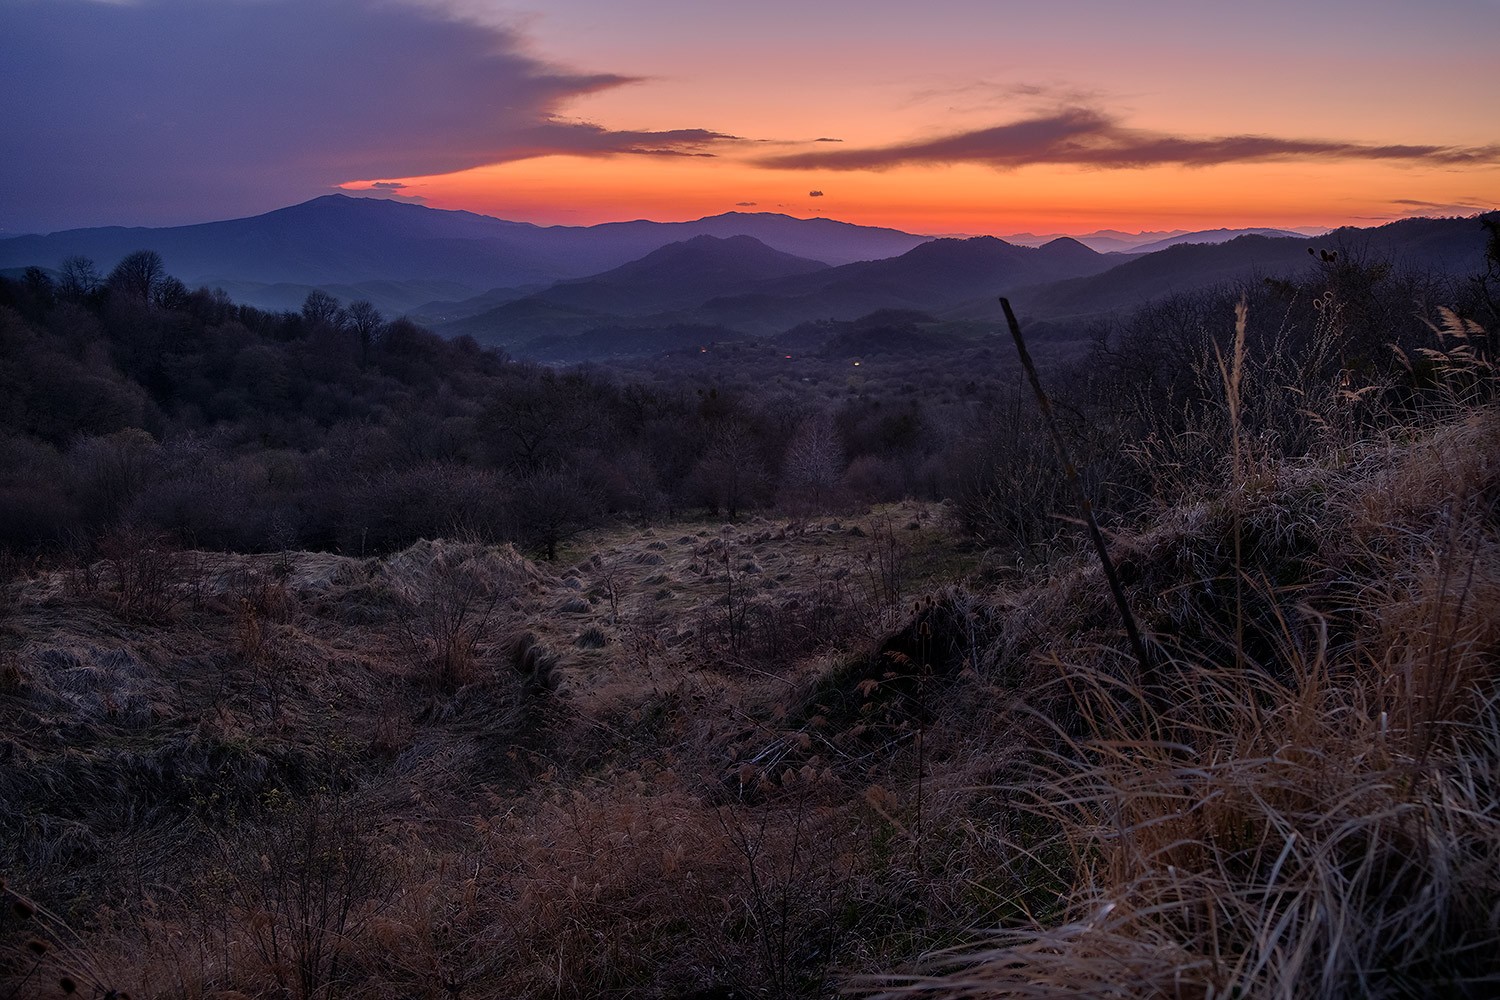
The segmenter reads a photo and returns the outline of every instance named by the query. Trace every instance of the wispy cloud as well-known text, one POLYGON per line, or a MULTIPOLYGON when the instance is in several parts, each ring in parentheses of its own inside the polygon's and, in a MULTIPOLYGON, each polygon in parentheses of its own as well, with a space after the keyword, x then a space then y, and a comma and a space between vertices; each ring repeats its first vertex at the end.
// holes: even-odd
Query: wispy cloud
POLYGON ((942 104, 951 111, 966 112, 994 111, 997 107, 1023 105, 1033 107, 1044 105, 1055 107, 1089 106, 1098 102, 1103 95, 1097 91, 1061 83, 1022 81, 975 80, 962 83, 949 83, 922 88, 910 93, 908 104, 942 104))
POLYGON ((1435 202, 1416 199, 1393 199, 1390 203, 1403 211, 1414 212, 1466 215, 1495 210, 1497 201, 1486 203, 1480 198, 1466 198, 1461 202, 1435 202))
POLYGON ((622 154, 668 156, 715 156, 710 147, 746 141, 742 137, 704 129, 683 129, 659 131, 633 131, 611 130, 589 122, 570 122, 558 120, 544 123, 519 135, 508 153, 508 158, 514 159, 553 154, 596 155, 622 154))
POLYGON ((1006 170, 1034 164, 1065 164, 1107 168, 1132 168, 1166 165, 1207 166, 1230 163, 1301 159, 1421 161, 1447 165, 1500 163, 1500 146, 1383 145, 1341 140, 1249 135, 1194 137, 1123 126, 1114 116, 1088 107, 1074 107, 989 128, 964 132, 937 139, 864 149, 817 150, 762 158, 761 165, 786 169, 875 170, 910 164, 981 163, 1006 170))
POLYGON ((639 82, 634 76, 569 70, 540 59, 518 27, 480 22, 463 6, 427 0, 148 0, 120 4, 81 0, 5 3, 0 43, 0 92, 6 95, 6 122, 0 133, 0 219, 9 228, 51 228, 107 222, 155 223, 248 213, 316 195, 344 182, 435 174, 551 153, 703 156, 734 138, 702 127, 623 133, 560 117, 575 98, 639 82))

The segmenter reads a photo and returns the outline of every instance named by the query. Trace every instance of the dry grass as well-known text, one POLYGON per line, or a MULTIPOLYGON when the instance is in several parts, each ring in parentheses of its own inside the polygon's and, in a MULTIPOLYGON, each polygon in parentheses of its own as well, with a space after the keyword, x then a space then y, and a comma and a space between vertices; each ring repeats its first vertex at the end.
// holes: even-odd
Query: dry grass
POLYGON ((170 997, 827 996, 852 986, 888 995, 1191 998, 1494 995, 1500 907, 1500 414, 1486 403, 1488 369, 1461 350, 1430 360, 1431 396, 1382 419, 1244 355, 1242 343, 1204 373, 1227 384, 1192 433, 1205 461, 1164 468, 1159 506, 1109 540, 1164 679, 1165 697, 1140 690, 1097 562, 1059 546, 1042 572, 957 580, 974 567, 931 506, 895 506, 837 522, 704 524, 599 532, 576 541, 555 574, 503 548, 438 540, 378 561, 299 553, 273 558, 179 553, 144 605, 108 583, 80 589, 76 573, 13 572, 0 633, 0 860, 16 893, 47 908, 45 921, 0 925, 0 997, 73 974, 84 987, 170 997), (1319 416, 1318 433, 1259 433, 1250 421, 1291 421, 1299 405, 1319 416))
MULTIPOLYGON (((428 541, 382 561, 297 552, 268 557, 180 553, 161 588, 168 613, 147 617, 105 587, 80 591, 67 572, 16 574, 0 646, 15 671, 3 693, 6 803, 3 867, 57 910, 48 975, 64 975, 58 942, 74 934, 99 986, 147 995, 337 996, 352 992, 433 996, 696 989, 825 991, 840 965, 833 946, 852 917, 835 912, 872 830, 886 826, 784 720, 802 677, 896 618, 896 572, 918 587, 956 565, 938 513, 913 506, 842 522, 695 527, 682 543, 621 531, 589 538, 574 567, 558 577, 500 547, 428 541), (766 664, 728 643, 722 621, 729 587, 758 624, 785 607, 787 631, 823 629, 798 647, 817 653, 766 664), (796 746, 797 756, 760 757, 767 744, 796 746), (881 534, 893 517, 923 527, 881 534), (792 945, 814 931, 821 947, 792 945)), ((0 983, 26 976, 19 937, 0 945, 0 983)))
POLYGON ((1220 439, 1232 469, 1228 489, 1200 479, 1180 485, 1193 503, 1116 542, 1135 567, 1168 679, 1164 701, 1139 690, 1115 649, 1087 633, 1069 643, 1064 632, 1098 627, 1105 600, 1097 569, 1081 563, 1026 600, 1008 601, 1016 626, 1043 629, 1031 660, 1051 676, 1022 706, 1040 732, 1021 776, 991 785, 984 797, 1001 806, 998 875, 1011 884, 1009 918, 981 942, 931 953, 910 973, 866 982, 880 996, 966 997, 1303 998, 1493 996, 1500 983, 1494 945, 1500 938, 1500 556, 1500 412, 1475 403, 1484 396, 1473 358, 1460 354, 1456 385, 1438 385, 1433 406, 1353 441, 1344 435, 1316 455, 1243 450, 1236 408, 1242 385, 1238 348, 1221 370, 1231 403, 1220 439), (1038 906, 1037 889, 1056 885, 1057 907, 1038 906))
MULTIPOLYGON (((1087 720, 1087 737, 1056 730, 1056 750, 1038 755, 1033 779, 1004 787, 1006 796, 1053 831, 1049 842, 1010 843, 1021 871, 1049 849, 1066 859, 1068 920, 1009 930, 988 947, 933 959, 953 971, 903 981, 889 993, 951 996, 1310 997, 1490 995, 1498 975, 1492 947, 1500 932, 1494 900, 1500 897, 1499 701, 1493 644, 1433 645, 1431 637, 1448 629, 1444 600, 1427 600, 1425 620, 1381 657, 1361 647, 1341 654, 1329 649, 1325 630, 1286 635, 1278 680, 1262 670, 1177 662, 1179 699, 1163 714, 1120 711, 1122 685, 1106 674, 1069 667, 1066 684, 1087 720)), ((1476 631, 1493 630, 1500 616, 1493 601, 1476 631)))

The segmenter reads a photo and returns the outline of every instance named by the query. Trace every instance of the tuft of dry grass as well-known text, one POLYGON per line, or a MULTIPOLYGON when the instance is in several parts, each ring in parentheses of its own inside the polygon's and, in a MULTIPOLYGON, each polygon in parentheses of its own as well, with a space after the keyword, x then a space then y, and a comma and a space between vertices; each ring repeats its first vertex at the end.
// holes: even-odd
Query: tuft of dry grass
MULTIPOLYGON (((1314 636, 1309 657, 1302 642, 1285 649, 1290 676, 1282 683, 1259 671, 1178 661, 1180 700, 1164 715, 1119 715, 1120 684, 1103 673, 1069 667, 1068 684, 1088 710, 1089 736, 1058 732, 1057 749, 1037 755, 1034 778, 1002 788, 1013 804, 1055 831, 1049 841, 1008 844, 1017 859, 1052 853, 1067 859, 1067 919, 1002 931, 987 945, 931 958, 942 971, 890 980, 881 996, 1323 997, 1489 995, 1498 976, 1492 944, 1500 934, 1500 864, 1493 847, 1500 842, 1500 691, 1493 667, 1439 718, 1413 699, 1409 677, 1365 656, 1339 657, 1314 636)), ((1406 670, 1447 674, 1452 664, 1426 656, 1419 641, 1406 670)))
MULTIPOLYGON (((1026 763, 986 789, 998 850, 991 878, 1008 888, 1002 926, 958 947, 931 952, 909 972, 864 981, 880 997, 1310 998, 1492 996, 1500 983, 1500 702, 1500 412, 1487 404, 1492 369, 1461 345, 1428 358, 1437 384, 1418 410, 1343 429, 1312 451, 1287 452, 1263 433, 1248 441, 1239 406, 1282 392, 1242 356, 1243 313, 1233 357, 1219 366, 1227 401, 1219 441, 1233 471, 1226 489, 1200 477, 1181 485, 1196 503, 1121 541, 1145 603, 1170 697, 1153 701, 1122 668, 1117 639, 1097 631, 1069 642, 1066 628, 1097 628, 1105 599, 1097 570, 1081 565, 1009 603, 1011 626, 1038 630, 1029 655, 1041 681, 1015 709, 1036 726, 1026 763)), ((1472 334, 1450 315, 1443 332, 1472 334)))

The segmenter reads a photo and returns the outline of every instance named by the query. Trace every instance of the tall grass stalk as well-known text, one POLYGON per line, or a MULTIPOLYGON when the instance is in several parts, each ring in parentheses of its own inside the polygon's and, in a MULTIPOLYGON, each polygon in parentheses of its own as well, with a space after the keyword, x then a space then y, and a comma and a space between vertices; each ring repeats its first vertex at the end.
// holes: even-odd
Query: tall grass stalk
POLYGON ((1235 605, 1236 651, 1244 648, 1243 551, 1243 506, 1246 481, 1241 438, 1241 385, 1243 380, 1248 304, 1243 296, 1235 307, 1235 332, 1231 357, 1227 363, 1216 341, 1213 346, 1225 394, 1232 453, 1232 477, 1235 605))

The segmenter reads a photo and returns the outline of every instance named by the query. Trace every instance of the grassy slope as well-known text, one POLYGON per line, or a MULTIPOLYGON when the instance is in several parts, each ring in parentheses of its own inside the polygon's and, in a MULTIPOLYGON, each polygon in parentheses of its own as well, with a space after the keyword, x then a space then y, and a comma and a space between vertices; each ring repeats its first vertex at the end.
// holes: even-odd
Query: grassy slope
POLYGON ((163 608, 145 553, 121 557, 140 587, 114 595, 110 573, 33 576, 15 584, 4 637, 6 864, 13 886, 58 914, 7 918, 14 976, 26 974, 25 933, 53 942, 35 982, 68 971, 90 985, 158 994, 441 996, 821 995, 862 974, 868 988, 943 996, 1314 997, 1484 995, 1495 979, 1500 889, 1500 413, 1475 401, 1473 370, 1448 404, 1352 437, 1332 427, 1313 455, 1288 457, 1229 422, 1200 429, 1201 468, 1163 485, 1170 502, 1114 536, 1136 612, 1155 642, 1166 688, 1141 689, 1093 560, 1059 549, 1039 574, 973 564, 955 550, 932 510, 912 507, 841 523, 663 526, 584 539, 555 572, 494 548, 428 542, 384 561, 293 554, 280 581, 269 560, 194 557, 172 568, 173 602, 163 608))
MULTIPOLYGON (((734 839, 786 806, 778 798, 794 698, 834 653, 904 617, 907 599, 966 567, 937 508, 910 503, 845 520, 692 524, 602 533, 578 541, 557 566, 535 565, 506 548, 428 541, 383 560, 305 553, 258 557, 122 548, 116 561, 65 571, 17 572, 0 635, 0 707, 7 722, 0 787, 7 878, 45 914, 0 927, 16 946, 30 933, 55 946, 36 976, 79 975, 96 986, 179 996, 232 987, 250 994, 352 980, 420 991, 449 975, 481 992, 733 979, 756 985, 801 963, 765 955, 757 918, 720 927, 753 865, 734 839), (286 930, 309 922, 309 884, 316 882, 321 908, 331 892, 350 912, 333 922, 319 909, 327 953, 286 930), (455 941, 435 941, 435 921, 461 911, 470 928, 455 941), (690 891, 651 868, 686 854, 690 891), (328 843, 340 860, 368 847, 373 858, 350 872, 321 853, 328 843), (702 968, 708 952, 722 952, 728 970, 702 968), (621 939, 599 955, 597 936, 606 932, 621 939)), ((32 963, 15 953, 9 972, 24 975, 32 963)))

